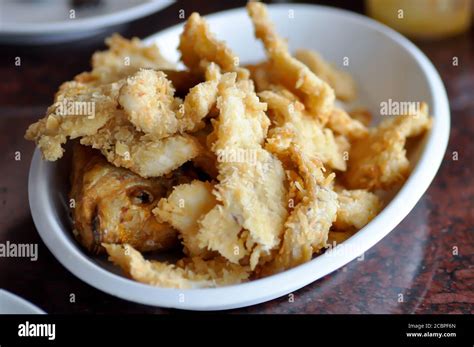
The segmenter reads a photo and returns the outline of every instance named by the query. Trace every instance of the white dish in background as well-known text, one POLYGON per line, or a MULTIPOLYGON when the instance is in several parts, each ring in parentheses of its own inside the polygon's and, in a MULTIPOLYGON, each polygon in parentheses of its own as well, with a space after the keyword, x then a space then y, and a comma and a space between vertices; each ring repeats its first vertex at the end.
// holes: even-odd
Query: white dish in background
MULTIPOLYGON (((317 50, 340 67, 345 56, 350 58, 348 69, 358 82, 360 94, 360 103, 367 105, 377 116, 380 102, 389 99, 404 101, 426 101, 435 120, 431 130, 420 144, 413 159, 415 166, 405 185, 378 216, 355 235, 344 242, 344 252, 321 255, 309 262, 276 275, 242 284, 218 288, 185 290, 158 288, 136 282, 121 275, 120 271, 102 258, 92 257, 85 253, 73 238, 66 204, 67 198, 69 164, 67 157, 55 163, 42 161, 40 152, 36 150, 31 165, 29 179, 29 195, 31 211, 37 228, 45 244, 62 264, 79 278, 102 291, 121 298, 143 304, 193 310, 221 310, 247 306, 270 300, 292 292, 334 271, 352 260, 373 246, 391 231, 411 210, 426 190, 434 177, 443 158, 449 136, 450 118, 447 95, 439 75, 424 54, 409 41, 389 28, 361 15, 327 7, 311 5, 286 4, 269 6, 269 12, 280 34, 289 40, 290 48, 308 48, 317 50), (292 20, 288 15, 290 9, 295 16, 292 20)), ((265 58, 261 44, 254 39, 252 26, 244 8, 206 16, 212 30, 218 38, 226 40, 231 48, 239 55, 242 63, 252 62, 265 58)), ((165 30, 149 38, 148 43, 157 42, 165 56, 176 61, 179 55, 176 49, 182 25, 165 30)))
POLYGON ((39 44, 48 43, 57 43, 92 36, 105 29, 140 18, 167 7, 175 1, 169 0, 101 0, 100 5, 72 8, 72 0, 0 0, 0 42, 7 43, 39 44), (71 9, 75 18, 71 18, 71 9))
POLYGON ((0 314, 45 314, 45 312, 31 303, 24 299, 14 294, 0 288, 0 314))

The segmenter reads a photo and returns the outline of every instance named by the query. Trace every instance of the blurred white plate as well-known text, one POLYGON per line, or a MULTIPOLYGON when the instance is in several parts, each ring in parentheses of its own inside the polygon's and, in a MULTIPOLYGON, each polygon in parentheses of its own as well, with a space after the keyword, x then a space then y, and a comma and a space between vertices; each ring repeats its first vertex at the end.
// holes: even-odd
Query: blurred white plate
POLYGON ((7 43, 39 44, 44 43, 56 43, 91 36, 109 27, 125 23, 145 16, 169 6, 175 1, 169 0, 102 0, 98 5, 94 5, 74 8, 71 0, 0 0, 0 42, 7 43))
POLYGON ((3 289, 0 289, 0 314, 45 314, 45 312, 36 306, 24 299, 3 289))
MULTIPOLYGON (((444 155, 450 131, 450 116, 447 96, 439 75, 425 55, 409 41, 394 31, 366 17, 346 11, 315 5, 284 4, 269 6, 269 12, 282 36, 288 38, 291 49, 306 48, 318 50, 325 57, 341 67, 345 57, 349 58, 349 66, 345 68, 355 77, 359 87, 360 103, 368 106, 377 119, 380 109, 380 102, 390 99, 404 101, 426 101, 434 118, 433 128, 418 145, 412 158, 413 170, 405 184, 377 217, 355 235, 344 242, 340 252, 326 253, 317 257, 311 261, 276 275, 242 284, 218 288, 181 290, 154 287, 136 282, 124 277, 118 269, 101 257, 94 257, 84 252, 72 236, 67 201, 69 187, 70 153, 66 150, 66 156, 57 162, 46 162, 41 159, 41 154, 37 148, 32 161, 29 177, 29 198, 32 215, 37 228, 44 242, 57 259, 70 271, 82 280, 103 291, 124 299, 144 304, 194 310, 220 310, 241 307, 261 303, 290 293, 340 268, 372 247, 392 230, 412 209, 429 186, 437 171, 444 155)), ((254 40, 253 29, 244 9, 235 9, 206 17, 213 32, 222 39, 238 54, 242 63, 254 62, 264 58, 264 53, 260 42, 254 40)), ((176 49, 182 29, 180 25, 160 32, 147 40, 149 44, 157 43, 167 58, 177 61, 180 55, 176 49)))

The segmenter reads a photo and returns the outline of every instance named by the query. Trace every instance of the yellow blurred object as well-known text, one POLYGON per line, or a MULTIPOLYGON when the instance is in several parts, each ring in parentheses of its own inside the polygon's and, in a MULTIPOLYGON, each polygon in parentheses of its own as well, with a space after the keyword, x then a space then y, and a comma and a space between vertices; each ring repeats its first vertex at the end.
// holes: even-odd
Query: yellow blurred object
POLYGON ((368 15, 381 22, 408 36, 415 38, 430 39, 434 39, 443 38, 461 33, 465 31, 470 27, 471 21, 471 12, 472 0, 366 0, 366 8, 368 15))

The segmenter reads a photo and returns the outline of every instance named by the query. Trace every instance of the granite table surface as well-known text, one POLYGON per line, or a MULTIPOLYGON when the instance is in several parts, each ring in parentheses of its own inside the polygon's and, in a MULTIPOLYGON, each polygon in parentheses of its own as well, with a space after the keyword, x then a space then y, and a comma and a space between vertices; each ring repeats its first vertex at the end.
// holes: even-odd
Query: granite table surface
MULTIPOLYGON (((474 30, 467 33, 437 42, 415 42, 432 61, 442 77, 449 95, 452 125, 449 144, 439 171, 428 190, 407 217, 386 237, 366 253, 363 260, 355 260, 344 267, 295 292, 292 300, 287 296, 262 304, 230 311, 238 313, 474 313, 474 194, 473 167, 474 145, 474 30), (458 57, 458 66, 452 65, 453 57, 458 57)), ((0 287, 18 294, 50 313, 168 313, 177 311, 146 306, 122 300, 97 290, 75 277, 58 262, 40 239, 30 214, 28 199, 28 173, 34 145, 23 138, 26 127, 43 115, 59 85, 76 74, 89 68, 89 57, 95 50, 103 48, 103 40, 108 32, 71 43, 43 46, 26 46, 0 45, 0 243, 39 243, 39 257, 35 263, 25 258, 0 258, 0 287), (21 66, 15 66, 15 57, 21 57, 21 66), (70 294, 75 294, 75 303, 70 302, 70 294), (14 156, 19 152, 20 160, 14 156)), ((243 5, 242 1, 191 2, 184 0, 160 12, 115 29, 127 36, 144 37, 183 20, 176 15, 181 8, 188 14, 195 10, 205 14, 243 5)), ((363 11, 362 3, 351 3, 350 10, 363 11)), ((336 5, 346 7, 345 2, 335 0, 336 5)))

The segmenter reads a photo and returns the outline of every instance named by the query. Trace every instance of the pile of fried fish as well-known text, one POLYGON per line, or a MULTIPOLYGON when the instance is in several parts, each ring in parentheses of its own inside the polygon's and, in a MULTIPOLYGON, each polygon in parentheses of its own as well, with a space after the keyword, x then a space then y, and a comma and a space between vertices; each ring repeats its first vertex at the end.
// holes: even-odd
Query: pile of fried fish
POLYGON ((301 49, 292 56, 284 39, 278 36, 263 4, 252 1, 246 6, 257 37, 263 44, 268 59, 258 64, 241 66, 238 58, 226 44, 211 33, 205 20, 195 13, 190 16, 180 37, 179 49, 185 69, 180 70, 164 59, 155 45, 145 46, 137 39, 127 40, 116 34, 107 40, 108 50, 95 53, 92 58, 92 69, 61 85, 45 117, 28 127, 26 138, 36 142, 46 160, 55 161, 63 156, 65 143, 74 138, 70 197, 75 203, 72 209, 75 237, 91 253, 104 253, 130 277, 140 282, 161 287, 190 288, 212 287, 233 284, 277 273, 311 260, 313 256, 321 253, 334 241, 340 242, 354 234, 378 214, 383 205, 378 193, 399 186, 407 177, 411 169, 405 147, 407 138, 419 136, 430 128, 431 122, 425 103, 415 114, 387 118, 376 127, 369 128, 370 113, 362 109, 347 111, 339 106, 356 98, 356 86, 351 76, 328 63, 316 52, 301 49), (175 263, 146 259, 147 252, 161 252, 178 247, 182 249, 183 257, 175 263), (64 102, 94 104, 94 114, 64 114, 64 102))

